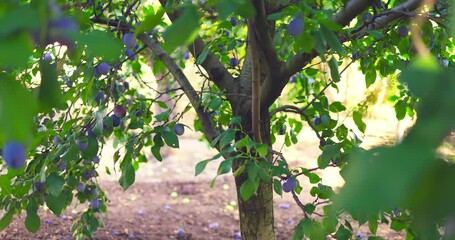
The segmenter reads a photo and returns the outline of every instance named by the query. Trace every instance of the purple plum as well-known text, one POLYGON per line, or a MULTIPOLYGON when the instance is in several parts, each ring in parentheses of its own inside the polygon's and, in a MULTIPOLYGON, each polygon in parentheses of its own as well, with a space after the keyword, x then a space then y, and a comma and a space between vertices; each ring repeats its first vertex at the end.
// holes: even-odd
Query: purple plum
POLYGON ((304 23, 301 17, 299 16, 296 17, 290 21, 287 27, 288 32, 292 37, 296 37, 300 35, 301 35, 304 29, 304 23))
POLYGON ((184 134, 184 126, 181 124, 175 124, 174 127, 174 132, 175 134, 180 136, 184 134))
POLYGON ((45 53, 43 57, 44 61, 45 61, 49 62, 53 60, 53 58, 51 54, 49 53, 45 53))
POLYGON ((190 58, 190 53, 188 52, 187 51, 184 55, 184 59, 187 60, 190 58))
POLYGON ((125 53, 127 56, 129 60, 133 61, 137 59, 136 55, 132 50, 128 49, 127 50, 126 48, 125 53))
POLYGON ((289 177, 283 184, 282 188, 284 192, 288 192, 286 193, 293 191, 296 187, 297 185, 295 179, 291 177, 289 177))
POLYGON ((234 57, 235 58, 230 58, 230 65, 232 68, 236 67, 239 63, 238 59, 234 57))
POLYGON ((99 75, 105 75, 109 73, 110 69, 110 65, 105 62, 103 62, 99 63, 96 67, 95 65, 95 72, 99 75))
POLYGON ((321 124, 322 122, 321 118, 320 117, 316 117, 314 120, 314 124, 317 126, 321 124))
POLYGON ((115 105, 113 111, 115 116, 116 116, 121 119, 121 118, 125 117, 126 113, 126 108, 122 105, 115 105))
POLYGON ((76 142, 77 145, 80 151, 85 151, 88 147, 88 141, 85 139, 78 139, 76 142))
POLYGON ((94 164, 96 164, 100 163, 100 157, 98 156, 94 156, 92 160, 94 164))
POLYGON ((96 97, 95 100, 97 103, 98 104, 102 103, 101 102, 105 97, 104 93, 100 92, 99 92, 96 97))
POLYGON ((236 26, 237 24, 237 19, 235 17, 231 17, 230 20, 230 22, 232 26, 236 26))
POLYGON ((83 182, 79 182, 76 189, 78 193, 79 192, 80 193, 85 191, 85 184, 83 182))
POLYGON ((45 182, 36 181, 35 183, 34 181, 34 186, 37 192, 38 191, 44 191, 45 187, 45 182))
POLYGON ((110 117, 112 120, 112 126, 114 127, 118 127, 120 125, 121 119, 119 118, 115 115, 111 115, 110 117))
POLYGON ((95 210, 99 209, 100 207, 101 209, 102 203, 100 199, 93 199, 91 202, 90 207, 95 210))
POLYGON ((125 35, 124 33, 123 40, 122 38, 124 44, 125 44, 126 47, 130 49, 134 49, 136 45, 137 41, 136 36, 134 34, 130 33, 126 33, 125 35))
POLYGON ((23 167, 25 163, 26 155, 25 149, 23 145, 17 142, 7 142, 3 147, 3 153, 2 155, 8 167, 15 169, 19 169, 23 167))
POLYGON ((400 26, 398 29, 398 35, 399 33, 400 37, 404 37, 403 38, 408 36, 409 32, 409 30, 407 26, 400 26))

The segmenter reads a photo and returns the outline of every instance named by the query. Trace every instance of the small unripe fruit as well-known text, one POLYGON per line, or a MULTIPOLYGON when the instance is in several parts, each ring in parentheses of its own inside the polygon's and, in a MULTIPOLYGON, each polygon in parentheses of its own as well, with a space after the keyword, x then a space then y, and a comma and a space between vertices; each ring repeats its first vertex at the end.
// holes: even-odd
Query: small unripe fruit
POLYGON ((290 21, 287 27, 288 32, 292 37, 296 37, 303 33, 304 27, 304 23, 301 17, 299 16, 298 16, 296 17, 290 21))
POLYGON ((238 59, 234 57, 235 58, 230 58, 230 65, 232 68, 236 67, 239 63, 238 59))
POLYGON ((180 136, 184 134, 184 126, 181 124, 175 124, 174 128, 174 132, 175 134, 180 136))
POLYGON ((236 26, 237 24, 237 19, 235 17, 231 17, 230 22, 232 26, 236 26))
POLYGON ((123 42, 127 48, 132 49, 134 49, 136 45, 137 41, 136 36, 134 34, 130 33, 126 33, 123 37, 123 42))
POLYGON ((98 64, 95 68, 96 73, 99 75, 105 75, 109 73, 110 69, 110 65, 104 62, 102 62, 98 64))
POLYGON ((123 118, 126 114, 126 108, 124 106, 120 105, 116 105, 113 110, 115 116, 117 116, 119 118, 123 118))
POLYGON ((26 156, 25 149, 20 143, 16 142, 9 142, 4 145, 2 152, 4 153, 2 155, 8 167, 15 169, 19 169, 23 167, 25 163, 26 156))

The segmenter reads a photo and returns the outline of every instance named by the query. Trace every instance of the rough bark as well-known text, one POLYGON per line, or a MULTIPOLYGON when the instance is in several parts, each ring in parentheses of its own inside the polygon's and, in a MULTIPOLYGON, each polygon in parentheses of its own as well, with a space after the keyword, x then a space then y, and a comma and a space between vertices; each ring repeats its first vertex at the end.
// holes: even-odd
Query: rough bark
MULTIPOLYGON (((235 179, 238 200, 239 204, 240 222, 240 227, 242 235, 242 239, 247 240, 255 240, 259 239, 264 240, 271 240, 275 239, 274 219, 273 202, 273 189, 272 180, 266 182, 261 179, 256 194, 252 196, 249 200, 245 201, 241 198, 240 192, 240 188, 244 182, 248 179, 248 175, 246 171, 244 173, 239 175, 235 179)), ((271 145, 270 136, 270 122, 262 120, 261 123, 261 137, 264 144, 271 145)), ((242 116, 243 120, 242 128, 248 132, 251 130, 251 114, 242 116)), ((241 158, 233 160, 233 169, 234 171, 243 164, 245 160, 241 158)), ((268 119, 268 113, 263 113, 260 119, 268 119)), ((238 135, 237 139, 240 139, 244 136, 238 135)))

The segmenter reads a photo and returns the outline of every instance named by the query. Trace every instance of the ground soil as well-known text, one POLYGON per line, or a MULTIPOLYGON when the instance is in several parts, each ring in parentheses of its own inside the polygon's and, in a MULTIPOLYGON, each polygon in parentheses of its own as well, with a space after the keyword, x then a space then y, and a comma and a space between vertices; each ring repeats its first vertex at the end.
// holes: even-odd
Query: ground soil
MULTIPOLYGON (((94 239, 224 239, 234 239, 234 235, 239 231, 239 221, 236 195, 232 175, 219 176, 214 187, 210 189, 210 182, 215 175, 217 166, 216 162, 211 163, 203 174, 194 178, 194 167, 197 162, 211 157, 215 154, 206 144, 197 140, 197 136, 186 132, 180 143, 180 150, 168 150, 167 155, 163 162, 158 162, 151 157, 149 162, 141 166, 137 173, 136 182, 129 190, 123 191, 117 182, 119 174, 108 175, 103 171, 104 167, 99 168, 100 177, 97 179, 109 199, 108 206, 108 214, 100 216, 104 221, 104 227, 97 232, 94 239), (179 236, 178 229, 183 229, 184 233, 179 236)), ((75 208, 71 207, 61 217, 56 217, 47 210, 43 210, 39 213, 42 220, 42 227, 36 234, 31 234, 26 231, 24 225, 25 213, 21 218, 16 217, 10 227, 0 233, 0 239, 71 239, 70 227, 73 221, 77 220, 80 212, 86 205, 75 208)), ((275 226, 277 234, 277 239, 290 239, 294 227, 303 214, 288 193, 282 197, 275 195, 275 226)), ((297 166, 316 167, 316 157, 320 154, 317 141, 310 129, 304 129, 299 142, 294 148, 283 148, 283 152, 291 166, 297 166)), ((370 121, 365 141, 366 147, 393 141, 395 125, 391 123, 370 121)), ((342 186, 343 182, 336 169, 329 169, 320 173, 323 183, 337 187, 342 186)), ((386 226, 381 226, 377 234, 387 239, 404 239, 403 234, 391 232, 386 226)), ((299 199, 305 203, 313 200, 308 192, 311 187, 307 182, 299 199)), ((104 149, 103 164, 112 168, 111 157, 114 149, 104 149)), ((370 235, 367 226, 355 226, 356 230, 366 236, 370 235)), ((283 140, 279 139, 274 149, 280 150, 283 140)))

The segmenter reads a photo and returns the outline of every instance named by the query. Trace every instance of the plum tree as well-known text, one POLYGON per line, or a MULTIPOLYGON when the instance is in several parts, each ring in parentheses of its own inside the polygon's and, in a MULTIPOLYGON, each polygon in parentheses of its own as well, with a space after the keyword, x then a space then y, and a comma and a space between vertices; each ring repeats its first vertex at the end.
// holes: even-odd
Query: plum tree
MULTIPOLYGON (((14 216, 26 210, 28 218, 36 219, 38 206, 46 204, 53 213, 59 215, 74 201, 92 207, 79 215, 72 228, 74 237, 80 239, 91 238, 98 227, 99 216, 107 210, 106 197, 97 183, 97 170, 101 171, 97 158, 112 137, 121 148, 116 147, 111 162, 121 173, 118 183, 126 190, 135 182, 137 168, 151 158, 162 161, 161 149, 165 146, 179 148, 179 135, 185 131, 179 120, 189 115, 197 116, 188 128, 202 133, 205 140, 219 152, 216 157, 200 161, 194 168, 197 176, 210 164, 220 164, 216 175, 232 173, 237 193, 240 224, 237 239, 275 239, 273 195, 291 194, 302 211, 302 219, 296 223, 293 239, 325 239, 329 236, 339 239, 355 238, 351 224, 367 222, 373 236, 379 223, 389 221, 393 230, 404 230, 412 239, 438 239, 440 230, 454 210, 455 197, 452 193, 455 171, 452 161, 435 154, 452 128, 455 115, 452 18, 451 2, 407 0, 393 1, 343 0, 301 1, 228 0, 206 1, 133 1, 5 1, 0 8, 0 52, 4 53, 0 58, 0 141, 2 158, 11 171, 1 174, 0 208, 5 211, 0 220, 0 228, 6 227, 14 216), (348 68, 362 73, 355 85, 373 86, 380 78, 391 82, 387 100, 393 105, 397 118, 414 117, 417 121, 402 142, 394 146, 363 149, 360 144, 367 128, 365 119, 375 96, 366 96, 362 102, 340 101, 326 92, 343 90, 346 85, 348 68), (281 150, 299 143, 299 135, 305 129, 312 132, 321 154, 310 161, 311 168, 295 166, 281 150), (318 174, 328 168, 338 168, 346 184, 339 190, 334 190, 318 174), (47 183, 43 191, 37 191, 31 185, 39 180, 47 183), (7 145, 12 142, 21 143, 18 151, 9 151, 7 145), (309 192, 311 199, 300 199, 301 192, 309 192), (169 98, 179 103, 171 106, 162 98, 169 98), (52 53, 55 61, 46 61, 46 53, 52 53), (191 69, 196 73, 190 80, 186 74, 191 69), (58 145, 53 142, 57 134, 60 138, 58 145), (69 78, 77 84, 68 85, 69 78)), ((25 220, 27 229, 38 230, 38 221, 25 220)))
POLYGON ((23 167, 25 163, 26 158, 26 154, 24 146, 21 143, 17 142, 7 142, 3 147, 2 152, 2 156, 8 167, 15 169, 19 169, 23 167))

